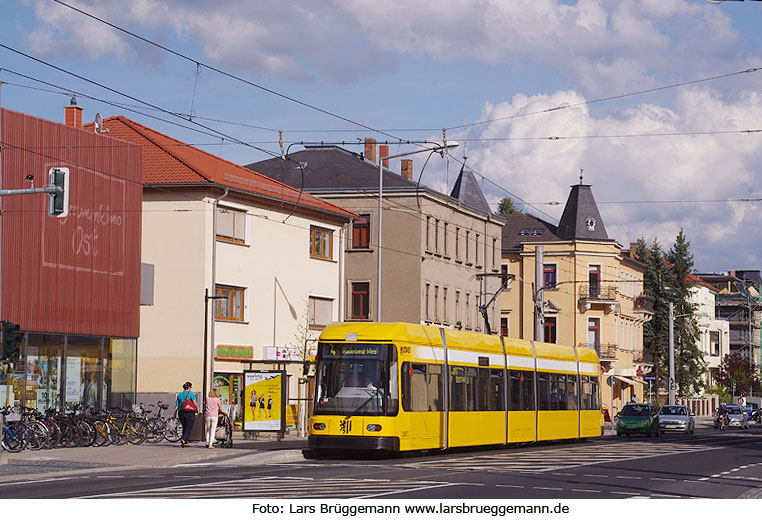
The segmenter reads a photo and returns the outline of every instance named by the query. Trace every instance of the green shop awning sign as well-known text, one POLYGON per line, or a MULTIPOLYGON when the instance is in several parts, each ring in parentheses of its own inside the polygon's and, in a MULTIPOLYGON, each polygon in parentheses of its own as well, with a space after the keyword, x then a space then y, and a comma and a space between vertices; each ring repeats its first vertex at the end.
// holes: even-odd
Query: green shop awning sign
POLYGON ((217 345, 217 351, 216 358, 226 360, 253 360, 253 346, 243 346, 221 345, 217 345))

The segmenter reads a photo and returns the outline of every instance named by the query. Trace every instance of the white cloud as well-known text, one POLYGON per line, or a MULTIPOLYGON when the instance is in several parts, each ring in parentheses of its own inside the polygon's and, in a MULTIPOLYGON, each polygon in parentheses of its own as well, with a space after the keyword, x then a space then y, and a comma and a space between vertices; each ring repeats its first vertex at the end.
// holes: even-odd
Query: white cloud
MULTIPOLYGON (((571 6, 558 0, 533 0, 502 2, 486 0, 442 0, 436 3, 401 0, 345 0, 340 2, 227 0, 223 2, 176 0, 84 0, 76 3, 79 7, 139 33, 160 35, 168 29, 177 37, 196 40, 209 60, 239 70, 265 72, 291 79, 322 78, 342 82, 393 68, 396 55, 426 57, 448 63, 458 60, 474 60, 489 64, 529 61, 554 67, 593 94, 630 91, 632 86, 656 85, 658 76, 674 77, 677 67, 682 74, 694 75, 731 69, 747 59, 728 17, 714 6, 681 0, 654 0, 631 2, 616 0, 580 0, 571 6)), ((36 14, 41 24, 28 39, 33 50, 47 55, 74 50, 95 58, 111 52, 122 58, 137 41, 50 1, 35 0, 36 14)))
MULTIPOLYGON (((730 199, 762 197, 759 184, 762 167, 762 133, 738 133, 682 136, 674 134, 686 131, 742 130, 756 128, 762 120, 762 98, 756 93, 742 93, 730 100, 706 88, 692 88, 680 92, 672 109, 648 103, 635 106, 619 114, 596 118, 583 106, 532 116, 503 120, 489 124, 480 134, 480 138, 508 138, 512 140, 469 143, 469 162, 478 171, 530 203, 565 202, 571 185, 578 183, 579 168, 584 168, 584 182, 592 184, 609 235, 625 245, 642 236, 648 239, 658 237, 664 246, 670 244, 683 226, 701 265, 726 263, 730 268, 745 252, 750 260, 758 260, 759 252, 754 241, 762 231, 762 208, 759 203, 726 201, 730 199), (606 136, 611 138, 527 140, 551 136, 567 137, 606 136), (617 203, 623 201, 672 201, 655 204, 617 203), (619 139, 616 135, 653 135, 619 139)), ((510 102, 485 105, 481 119, 488 120, 581 101, 580 95, 569 91, 533 96, 516 95, 510 102)), ((537 204, 540 209, 558 219, 563 208, 537 204)), ((506 195, 485 184, 489 200, 494 202, 506 195)), ((528 212, 549 220, 539 210, 528 207, 528 212)))

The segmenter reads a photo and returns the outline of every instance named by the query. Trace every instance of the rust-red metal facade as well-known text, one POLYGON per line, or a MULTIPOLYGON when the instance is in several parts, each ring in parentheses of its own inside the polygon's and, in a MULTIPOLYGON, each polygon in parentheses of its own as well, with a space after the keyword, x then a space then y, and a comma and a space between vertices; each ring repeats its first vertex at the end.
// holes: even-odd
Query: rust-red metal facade
POLYGON ((47 186, 49 169, 56 167, 69 168, 70 210, 66 218, 49 218, 47 193, 2 197, 2 318, 20 324, 22 331, 137 338, 139 334, 140 294, 140 245, 142 200, 141 147, 102 135, 8 110, 2 110, 2 189, 28 188, 27 174, 33 175, 35 187, 47 186))

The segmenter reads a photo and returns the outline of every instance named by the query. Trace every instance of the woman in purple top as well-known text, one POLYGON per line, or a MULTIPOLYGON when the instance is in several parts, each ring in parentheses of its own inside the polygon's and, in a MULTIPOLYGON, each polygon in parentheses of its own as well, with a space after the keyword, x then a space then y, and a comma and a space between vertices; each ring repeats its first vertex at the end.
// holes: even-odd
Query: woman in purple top
POLYGON ((212 449, 215 441, 215 434, 219 415, 222 410, 221 402, 219 398, 219 391, 216 389, 211 389, 206 402, 204 417, 207 428, 207 448, 212 449))

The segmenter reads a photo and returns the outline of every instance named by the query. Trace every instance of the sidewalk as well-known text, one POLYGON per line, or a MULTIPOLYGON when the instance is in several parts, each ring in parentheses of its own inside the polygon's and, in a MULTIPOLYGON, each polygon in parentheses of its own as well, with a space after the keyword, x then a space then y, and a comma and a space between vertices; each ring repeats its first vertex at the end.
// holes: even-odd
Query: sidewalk
POLYGON ((191 442, 190 448, 182 448, 179 443, 174 444, 166 441, 154 444, 146 443, 137 446, 128 444, 119 446, 60 448, 36 451, 26 450, 19 453, 2 452, 3 463, 0 467, 0 486, 2 482, 68 475, 96 470, 100 472, 153 467, 170 466, 177 464, 246 457, 245 464, 250 465, 303 460, 302 450, 306 449, 307 439, 293 435, 287 435, 279 442, 274 435, 262 434, 255 440, 245 440, 240 432, 235 432, 233 447, 229 449, 218 447, 208 450, 203 442, 191 442))

